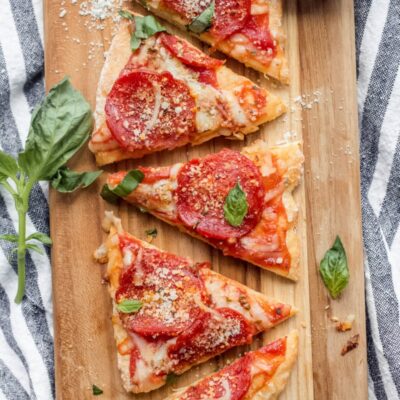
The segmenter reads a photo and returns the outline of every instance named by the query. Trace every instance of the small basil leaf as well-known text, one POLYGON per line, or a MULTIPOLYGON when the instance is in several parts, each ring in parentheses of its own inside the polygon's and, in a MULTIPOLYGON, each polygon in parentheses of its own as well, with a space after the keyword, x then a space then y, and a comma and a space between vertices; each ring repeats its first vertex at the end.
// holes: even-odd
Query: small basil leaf
POLYGON ((133 52, 140 47, 142 39, 146 39, 150 37, 159 32, 166 31, 166 28, 159 23, 153 16, 149 15, 144 17, 138 16, 134 16, 135 26, 135 30, 132 35, 131 40, 131 48, 133 52))
POLYGON ((27 241, 32 240, 36 240, 46 245, 52 245, 53 242, 49 236, 43 233, 39 232, 35 232, 27 237, 26 240, 27 241))
POLYGON ((133 299, 126 299, 117 304, 117 308, 120 312, 125 313, 134 313, 139 311, 143 305, 141 301, 133 299))
POLYGON ((105 200, 111 203, 115 203, 119 197, 124 197, 131 193, 132 191, 136 189, 140 182, 143 180, 144 176, 143 172, 139 170, 130 170, 125 176, 121 183, 116 186, 115 188, 111 189, 107 184, 103 186, 101 193, 101 197, 105 200))
POLYGON ((74 89, 68 79, 65 78, 58 84, 53 87, 42 103, 33 113, 29 132, 24 152, 19 154, 18 163, 20 167, 29 177, 30 181, 49 180, 56 174, 57 170, 69 160, 87 140, 93 126, 93 119, 91 110, 89 105, 80 92, 74 89))
POLYGON ((229 192, 225 200, 224 207, 224 218, 230 225, 235 227, 240 226, 248 211, 248 205, 246 195, 242 189, 240 184, 238 182, 229 192))
POLYGON ((15 159, 11 156, 4 152, 0 150, 0 182, 8 177, 15 177, 19 170, 18 165, 15 159))
POLYGON ((72 192, 79 188, 85 188, 92 184, 102 173, 102 169, 98 171, 84 172, 81 173, 70 170, 66 167, 61 167, 51 181, 52 187, 58 191, 63 193, 67 193, 72 192))
POLYGON ((95 397, 96 396, 103 394, 103 390, 94 384, 92 386, 92 393, 95 397))
POLYGON ((134 17, 131 12, 124 10, 120 9, 118 13, 121 17, 129 20, 133 20, 134 18, 134 17))
POLYGON ((212 20, 214 15, 215 5, 214 1, 212 1, 210 5, 197 17, 187 26, 188 30, 189 30, 194 33, 199 34, 207 30, 211 27, 212 23, 212 20))
POLYGON ((38 246, 38 245, 30 243, 27 243, 26 246, 26 248, 36 252, 42 255, 44 255, 44 253, 43 249, 38 246))
POLYGON ((332 248, 327 251, 320 264, 320 273, 325 285, 329 291, 332 298, 334 299, 338 297, 347 285, 349 281, 349 272, 346 254, 345 250, 339 236, 337 236, 332 248))
POLYGON ((157 229, 155 228, 151 228, 153 229, 146 230, 145 232, 147 236, 152 236, 150 237, 156 238, 158 233, 157 229))
POLYGON ((1 234, 0 237, 0 239, 5 241, 14 242, 14 243, 18 242, 18 235, 8 234, 1 234))

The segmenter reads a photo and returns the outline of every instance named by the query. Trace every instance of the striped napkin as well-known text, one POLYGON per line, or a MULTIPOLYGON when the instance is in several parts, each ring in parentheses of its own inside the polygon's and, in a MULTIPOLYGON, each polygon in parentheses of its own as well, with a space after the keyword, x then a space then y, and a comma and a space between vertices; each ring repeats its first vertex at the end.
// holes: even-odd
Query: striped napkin
MULTIPOLYGON (((369 400, 400 400, 400 326, 399 311, 400 289, 400 38, 400 0, 355 0, 359 106, 361 135, 361 161, 363 228, 365 244, 369 378, 369 400)), ((26 296, 21 306, 16 306, 13 301, 17 285, 16 260, 9 243, 0 240, 0 399, 15 400, 33 399, 48 400, 54 398, 54 374, 50 260, 48 251, 44 256, 35 253, 28 254, 26 296)), ((29 124, 29 114, 44 95, 43 60, 42 0, 0 0, 0 148, 14 155, 20 151, 27 135, 29 124)), ((28 234, 34 231, 49 232, 48 217, 47 185, 42 184, 33 190, 28 221, 28 234)), ((9 195, 0 188, 0 233, 15 234, 17 220, 15 211, 9 195)), ((64 2, 77 0, 60 0, 60 5, 64 2)))

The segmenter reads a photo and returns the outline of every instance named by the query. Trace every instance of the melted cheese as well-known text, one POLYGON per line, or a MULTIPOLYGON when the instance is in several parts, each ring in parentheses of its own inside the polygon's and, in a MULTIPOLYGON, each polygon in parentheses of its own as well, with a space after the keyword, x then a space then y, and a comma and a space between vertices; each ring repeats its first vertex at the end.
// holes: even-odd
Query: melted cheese
POLYGON ((224 378, 221 382, 222 386, 224 390, 224 393, 222 397, 219 397, 219 400, 231 400, 232 396, 232 395, 228 379, 224 378))

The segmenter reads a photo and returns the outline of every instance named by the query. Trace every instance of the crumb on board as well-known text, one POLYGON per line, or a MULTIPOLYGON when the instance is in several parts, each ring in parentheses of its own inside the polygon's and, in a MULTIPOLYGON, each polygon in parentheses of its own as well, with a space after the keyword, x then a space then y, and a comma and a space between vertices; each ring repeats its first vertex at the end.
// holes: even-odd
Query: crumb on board
POLYGON ((344 321, 338 321, 336 325, 336 330, 340 332, 345 332, 351 330, 352 328, 353 323, 355 319, 355 317, 353 314, 349 314, 344 321))
POLYGON ((355 334, 357 335, 352 336, 343 347, 341 351, 341 355, 343 356, 347 354, 349 352, 357 348, 359 344, 359 339, 360 335, 359 334, 355 334))
POLYGON ((304 110, 311 110, 315 104, 321 103, 320 102, 322 93, 318 90, 316 90, 311 94, 302 94, 297 96, 292 100, 295 104, 299 106, 304 110))

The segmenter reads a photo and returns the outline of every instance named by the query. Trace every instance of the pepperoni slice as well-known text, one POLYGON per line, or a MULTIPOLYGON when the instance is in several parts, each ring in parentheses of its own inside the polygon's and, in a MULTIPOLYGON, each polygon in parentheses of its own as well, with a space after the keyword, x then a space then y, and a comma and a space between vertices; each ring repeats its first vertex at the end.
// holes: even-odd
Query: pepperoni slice
POLYGON ((223 61, 210 57, 194 47, 189 45, 186 41, 175 36, 163 33, 160 36, 160 38, 162 43, 168 50, 171 54, 177 58, 186 65, 193 67, 200 67, 210 69, 214 69, 220 66, 224 63, 223 61))
POLYGON ((105 108, 107 125, 116 141, 125 149, 129 151, 144 149, 157 150, 175 147, 187 143, 195 132, 195 101, 188 87, 183 81, 176 80, 168 71, 160 74, 153 72, 142 70, 128 73, 119 77, 107 97, 105 108))
POLYGON ((131 265, 124 269, 120 277, 120 286, 115 295, 117 303, 125 299, 136 299, 142 301, 142 307, 137 313, 125 314, 120 312, 120 317, 127 330, 141 335, 156 338, 160 336, 167 337, 175 337, 190 327, 196 319, 200 318, 204 312, 195 300, 208 301, 202 282, 195 274, 196 267, 190 265, 187 260, 168 253, 162 253, 157 250, 140 247, 129 238, 123 238, 119 239, 125 263, 132 259, 131 265))
POLYGON ((261 15, 252 15, 249 20, 244 27, 240 32, 249 38, 253 45, 258 49, 268 51, 272 58, 275 54, 276 48, 274 41, 269 28, 269 14, 263 14, 261 15))
POLYGON ((175 371, 178 372, 186 367, 185 366, 210 355, 218 354, 232 347, 250 343, 255 330, 246 319, 239 313, 233 309, 225 308, 215 309, 213 313, 209 312, 204 314, 193 323, 191 327, 180 335, 177 339, 176 344, 170 347, 168 351, 171 359, 175 360, 175 371))
POLYGON ((172 9, 178 14, 188 20, 187 22, 191 21, 203 12, 207 8, 211 5, 212 0, 192 1, 194 0, 162 0, 166 8, 172 9))
POLYGON ((222 40, 244 28, 250 17, 251 0, 215 0, 215 11, 213 23, 211 30, 212 35, 222 40))
POLYGON ((202 159, 194 159, 184 165, 179 172, 177 179, 178 183, 176 191, 178 216, 185 226, 208 238, 223 240, 240 237, 251 231, 260 220, 263 208, 264 188, 260 172, 253 162, 243 155, 235 151, 226 149, 202 159), (233 227, 225 220, 223 207, 228 193, 239 182, 246 195, 248 206, 248 212, 240 226, 233 227))
POLYGON ((248 391, 251 383, 251 357, 245 356, 225 368, 217 373, 199 382, 198 384, 191 387, 182 394, 178 399, 187 400, 212 399, 227 399, 229 394, 229 400, 242 400, 248 391))

